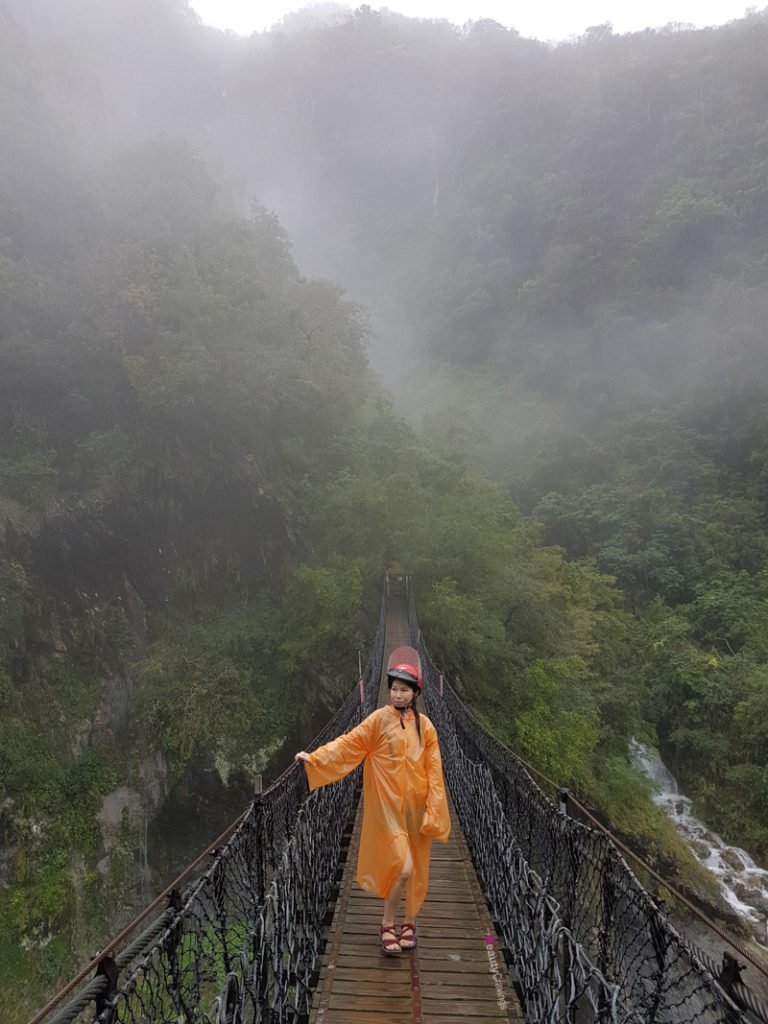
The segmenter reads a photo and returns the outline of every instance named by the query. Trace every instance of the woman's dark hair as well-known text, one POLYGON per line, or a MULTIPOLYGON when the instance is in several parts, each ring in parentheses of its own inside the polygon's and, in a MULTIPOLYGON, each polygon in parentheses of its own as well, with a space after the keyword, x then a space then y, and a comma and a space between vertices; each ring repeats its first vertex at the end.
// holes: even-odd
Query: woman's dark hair
MULTIPOLYGON (((417 685, 413 685, 404 680, 396 678, 388 678, 388 688, 391 689, 393 682, 404 682, 411 687, 413 694, 412 700, 409 706, 414 711, 415 723, 420 743, 421 740, 420 715, 416 703, 420 693, 417 685)), ((403 722, 403 728, 405 727, 403 722)))
POLYGON ((416 729, 421 744, 421 737, 420 718, 419 711, 416 705, 417 700, 421 692, 417 688, 413 688, 413 698, 410 706, 414 712, 416 729))

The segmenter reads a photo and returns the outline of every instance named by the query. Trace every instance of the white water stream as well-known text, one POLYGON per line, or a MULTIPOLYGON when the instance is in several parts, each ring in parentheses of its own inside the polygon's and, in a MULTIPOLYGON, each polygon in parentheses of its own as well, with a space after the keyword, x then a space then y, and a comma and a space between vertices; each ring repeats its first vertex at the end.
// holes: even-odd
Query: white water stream
POLYGON ((654 803, 667 813, 698 860, 716 876, 720 884, 723 897, 730 907, 746 921, 758 941, 765 943, 768 936, 768 871, 760 869, 744 849, 728 845, 692 813, 690 800, 679 792, 678 784, 655 751, 634 740, 630 743, 630 753, 633 763, 655 784, 654 803))

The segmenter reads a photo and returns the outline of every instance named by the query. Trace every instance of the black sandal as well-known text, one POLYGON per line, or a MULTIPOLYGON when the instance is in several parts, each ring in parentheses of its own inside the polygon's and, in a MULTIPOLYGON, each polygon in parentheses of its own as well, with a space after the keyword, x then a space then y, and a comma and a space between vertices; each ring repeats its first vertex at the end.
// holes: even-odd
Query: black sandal
POLYGON ((382 951, 386 956, 398 956, 402 952, 402 948, 396 936, 394 924, 387 926, 383 925, 379 928, 382 951), (391 939, 386 939, 384 935, 391 934, 391 939))

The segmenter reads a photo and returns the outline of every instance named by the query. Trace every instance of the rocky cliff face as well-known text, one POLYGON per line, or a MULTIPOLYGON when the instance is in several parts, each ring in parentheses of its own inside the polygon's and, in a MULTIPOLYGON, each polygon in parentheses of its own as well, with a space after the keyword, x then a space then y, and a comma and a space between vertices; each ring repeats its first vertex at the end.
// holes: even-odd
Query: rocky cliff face
POLYGON ((147 605, 128 578, 111 593, 79 590, 70 595, 54 593, 22 576, 20 613, 12 642, 15 656, 1 695, 6 715, 0 758, 0 850, 0 899, 4 895, 12 909, 0 940, 23 933, 27 952, 33 956, 48 950, 55 934, 69 935, 61 961, 89 953, 92 942, 125 921, 140 900, 154 889, 146 853, 148 822, 157 814, 168 794, 168 770, 162 751, 141 748, 132 725, 132 700, 135 678, 147 653, 149 633, 147 605))

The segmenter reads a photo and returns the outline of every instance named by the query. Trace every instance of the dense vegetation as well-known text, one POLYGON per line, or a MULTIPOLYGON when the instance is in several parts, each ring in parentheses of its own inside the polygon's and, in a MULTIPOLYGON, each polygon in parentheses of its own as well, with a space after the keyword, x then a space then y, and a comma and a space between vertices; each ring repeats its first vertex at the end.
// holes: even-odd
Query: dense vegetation
POLYGON ((350 684, 375 616, 383 567, 396 562, 414 571, 429 641, 481 715, 553 778, 576 786, 610 821, 703 899, 712 894, 658 818, 626 752, 631 735, 656 741, 714 825, 768 857, 768 480, 766 411, 768 230, 767 15, 706 32, 671 30, 616 38, 605 25, 554 49, 481 21, 464 30, 361 10, 326 23, 308 13, 247 42, 201 28, 184 0, 0 0, 0 392, 0 982, 5 1020, 24 1019, 43 995, 243 804, 253 775, 310 731, 350 684), (394 393, 395 409, 369 367, 368 354, 394 393))
MULTIPOLYGON (((485 466, 543 526, 542 540, 562 546, 573 565, 591 566, 615 578, 628 619, 620 674, 604 665, 608 679, 625 678, 641 714, 636 726, 656 742, 710 821, 764 858, 768 852, 765 700, 766 436, 768 229, 767 11, 757 12, 722 28, 696 32, 682 26, 618 37, 604 25, 554 49, 484 20, 459 31, 446 23, 417 23, 361 7, 345 24, 276 32, 243 45, 240 68, 227 80, 228 112, 216 137, 227 161, 280 210, 306 260, 321 263, 374 305, 379 339, 373 359, 393 385, 401 410, 423 423, 425 437, 443 454, 485 466), (243 136, 249 129, 271 141, 256 157, 242 159, 243 136), (279 81, 278 96, 259 87, 279 81)), ((527 746, 516 697, 509 706, 515 740, 527 746)), ((467 679, 479 672, 474 655, 457 662, 467 679)))

